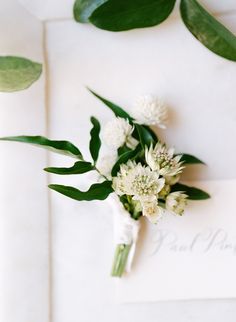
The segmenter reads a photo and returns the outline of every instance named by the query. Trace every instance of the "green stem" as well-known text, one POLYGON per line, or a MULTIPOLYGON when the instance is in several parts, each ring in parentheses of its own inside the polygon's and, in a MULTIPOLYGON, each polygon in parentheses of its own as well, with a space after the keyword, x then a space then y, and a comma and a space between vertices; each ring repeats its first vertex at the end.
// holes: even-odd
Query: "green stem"
POLYGON ((112 267, 111 275, 114 277, 121 277, 123 274, 125 270, 127 260, 131 246, 131 245, 122 244, 118 244, 116 247, 115 254, 112 267))

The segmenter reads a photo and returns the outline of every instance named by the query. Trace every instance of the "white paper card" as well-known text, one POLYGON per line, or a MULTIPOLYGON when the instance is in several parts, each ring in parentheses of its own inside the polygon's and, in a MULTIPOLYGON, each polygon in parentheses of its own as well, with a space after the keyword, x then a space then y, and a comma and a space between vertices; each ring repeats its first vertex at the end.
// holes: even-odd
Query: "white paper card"
POLYGON ((205 201, 196 201, 190 202, 184 216, 180 217, 169 214, 162 219, 156 226, 150 224, 143 220, 141 234, 138 245, 138 249, 132 272, 117 281, 117 296, 120 301, 146 301, 192 299, 227 298, 236 298, 236 282, 235 278, 236 264, 236 219, 235 212, 236 180, 231 181, 216 181, 187 183, 203 188, 211 193, 212 198, 205 201))

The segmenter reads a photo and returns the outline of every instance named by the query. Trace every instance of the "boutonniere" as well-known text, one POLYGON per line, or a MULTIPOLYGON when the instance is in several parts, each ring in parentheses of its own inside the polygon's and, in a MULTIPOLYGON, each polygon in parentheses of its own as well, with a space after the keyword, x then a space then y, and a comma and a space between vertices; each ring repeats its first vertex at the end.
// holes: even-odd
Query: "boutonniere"
POLYGON ((77 160, 68 168, 49 167, 43 170, 60 175, 77 175, 96 170, 99 179, 89 187, 87 191, 82 191, 74 187, 50 183, 49 188, 75 200, 82 201, 103 200, 107 198, 115 212, 116 220, 115 231, 117 244, 112 269, 112 276, 121 277, 125 271, 129 271, 131 266, 139 231, 140 220, 142 216, 154 224, 158 224, 159 220, 164 220, 165 214, 169 212, 178 216, 182 216, 188 200, 198 200, 210 198, 209 194, 197 188, 188 186, 181 183, 181 175, 187 165, 204 162, 193 156, 183 153, 176 153, 174 149, 161 142, 153 128, 162 129, 167 127, 168 119, 168 111, 166 105, 159 99, 150 95, 143 96, 137 101, 131 117, 124 109, 102 97, 90 90, 91 93, 113 111, 115 117, 105 125, 102 137, 100 134, 101 130, 100 123, 95 117, 91 117, 92 129, 91 127, 89 148, 92 160, 85 160, 80 149, 68 141, 56 141, 40 136, 27 136, 5 137, 0 140, 23 142, 39 146, 54 152, 69 156, 77 160), (110 154, 102 158, 99 155, 102 139, 110 148, 110 154))

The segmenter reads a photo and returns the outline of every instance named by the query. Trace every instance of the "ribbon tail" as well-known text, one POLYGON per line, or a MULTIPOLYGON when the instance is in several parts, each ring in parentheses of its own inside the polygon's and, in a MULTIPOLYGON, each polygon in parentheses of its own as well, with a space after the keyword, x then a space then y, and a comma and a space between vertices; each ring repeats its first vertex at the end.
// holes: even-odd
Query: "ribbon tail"
POLYGON ((132 268, 132 264, 133 262, 136 249, 136 241, 133 241, 131 245, 131 246, 127 260, 125 270, 128 274, 130 272, 132 268))

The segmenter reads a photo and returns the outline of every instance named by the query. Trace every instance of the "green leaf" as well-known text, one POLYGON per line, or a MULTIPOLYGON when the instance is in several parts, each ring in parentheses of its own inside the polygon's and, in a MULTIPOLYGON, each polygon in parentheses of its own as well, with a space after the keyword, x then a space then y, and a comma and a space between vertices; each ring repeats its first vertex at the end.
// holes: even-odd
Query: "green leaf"
POLYGON ((88 20, 93 11, 106 1, 107 0, 76 0, 74 4, 73 10, 74 18, 77 22, 85 23, 89 21, 90 20, 88 20))
POLYGON ((50 167, 43 169, 47 172, 62 175, 67 175, 82 174, 90 171, 95 169, 94 168, 93 165, 89 162, 81 161, 77 161, 73 166, 68 168, 62 167, 50 167))
POLYGON ((125 153, 128 152, 132 151, 133 150, 129 148, 125 145, 123 145, 123 146, 119 148, 117 152, 118 152, 118 156, 120 156, 125 153))
POLYGON ((182 155, 181 159, 179 160, 182 161, 185 163, 183 164, 201 164, 205 165, 205 163, 196 157, 192 155, 188 154, 183 154, 180 153, 176 155, 182 155))
POLYGON ((205 46, 210 50, 218 55, 230 60, 236 61, 236 36, 227 29, 219 22, 204 9, 196 0, 181 0, 180 9, 182 18, 186 26, 193 35, 205 46))
POLYGON ((7 56, 3 56, 5 57, 0 57, 0 92, 8 92, 19 91, 27 88, 39 78, 42 72, 42 65, 38 63, 32 61, 21 57, 7 56))
POLYGON ((128 30, 136 28, 141 28, 153 26, 159 24, 165 20, 170 14, 174 8, 175 0, 134 0, 130 1, 126 0, 109 0, 95 10, 92 14, 89 19, 93 24, 99 28, 112 31, 119 31, 128 30))
POLYGON ((12 141, 26 143, 42 147, 54 152, 65 155, 75 157, 79 159, 82 159, 82 155, 79 149, 70 142, 68 141, 60 141, 50 140, 45 137, 41 136, 14 136, 12 137, 6 137, 0 138, 0 140, 5 141, 12 141))
POLYGON ((157 143, 158 142, 158 138, 156 134, 149 126, 143 125, 141 126, 143 127, 149 132, 152 137, 154 142, 157 143))
POLYGON ((140 144, 134 149, 136 150, 129 151, 121 155, 113 167, 111 173, 113 177, 116 176, 118 171, 119 171, 121 163, 122 164, 124 164, 130 160, 134 159, 139 153, 141 151, 141 147, 140 144))
POLYGON ((89 91, 96 97, 101 101, 108 107, 109 107, 116 116, 119 117, 126 119, 127 119, 132 122, 133 118, 123 109, 117 105, 100 96, 96 93, 92 91, 92 90, 88 88, 89 91))
POLYGON ((90 141, 90 145, 89 146, 91 155, 94 161, 95 162, 96 162, 98 158, 99 152, 101 145, 101 141, 99 136, 100 132, 100 124, 98 120, 94 117, 91 117, 91 122, 93 125, 93 127, 90 132, 91 137, 90 141))
POLYGON ((173 186, 172 187, 171 192, 178 191, 182 191, 186 193, 188 195, 188 199, 195 200, 200 200, 209 199, 210 197, 210 195, 204 191, 200 189, 193 187, 192 187, 178 183, 173 186))
POLYGON ((109 194, 113 192, 112 186, 112 182, 110 181, 105 181, 101 183, 94 184, 90 187, 88 191, 81 191, 73 187, 60 185, 56 184, 51 184, 50 183, 49 188, 58 192, 66 196, 79 201, 80 201, 103 200, 107 198, 109 194))
POLYGON ((135 124, 135 129, 136 127, 139 137, 139 139, 144 150, 146 146, 149 147, 154 141, 152 135, 149 131, 149 130, 144 127, 144 126, 137 124, 135 124))

